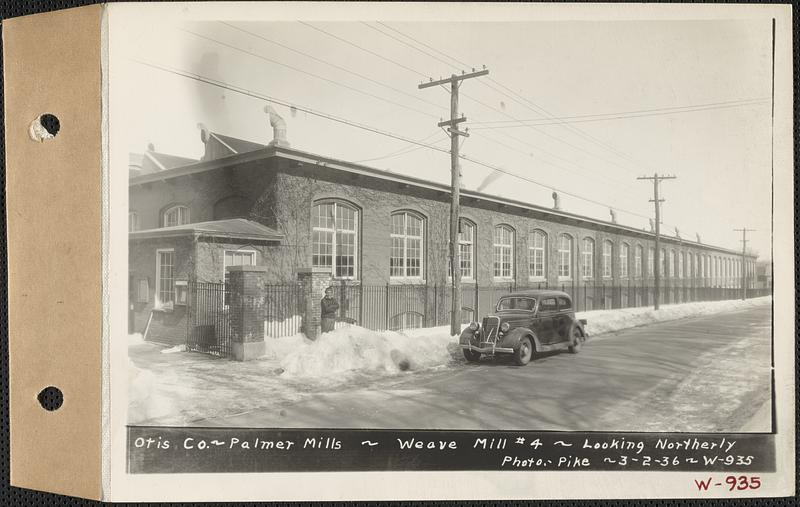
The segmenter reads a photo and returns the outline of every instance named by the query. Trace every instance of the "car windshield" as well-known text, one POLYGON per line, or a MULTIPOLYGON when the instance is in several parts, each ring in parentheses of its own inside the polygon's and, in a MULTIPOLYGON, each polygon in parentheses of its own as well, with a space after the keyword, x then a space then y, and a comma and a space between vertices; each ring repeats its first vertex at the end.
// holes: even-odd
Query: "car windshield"
POLYGON ((496 307, 497 311, 512 310, 517 310, 532 311, 535 307, 536 300, 528 297, 506 297, 500 299, 496 307))

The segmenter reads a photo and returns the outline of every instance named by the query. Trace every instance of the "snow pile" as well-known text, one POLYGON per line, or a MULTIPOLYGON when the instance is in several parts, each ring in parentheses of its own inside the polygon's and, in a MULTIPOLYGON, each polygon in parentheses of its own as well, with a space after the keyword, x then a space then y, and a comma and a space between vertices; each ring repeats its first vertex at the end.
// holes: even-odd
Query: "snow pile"
POLYGON ((128 421, 132 424, 140 423, 154 418, 166 416, 174 411, 176 400, 167 398, 158 394, 156 389, 157 379, 155 374, 151 371, 140 369, 128 358, 128 384, 129 388, 128 421))
POLYGON ((383 373, 389 375, 408 370, 415 370, 446 365, 453 359, 456 342, 447 333, 433 332, 429 329, 423 336, 410 336, 390 331, 377 332, 356 326, 349 326, 321 335, 315 342, 307 342, 284 357, 280 362, 286 377, 323 377, 336 376, 345 373, 383 373))
POLYGON ((187 350, 186 345, 184 344, 179 344, 169 348, 161 350, 162 355, 163 354, 168 354, 182 352, 186 352, 187 350))
POLYGON ((576 318, 588 320, 586 328, 590 337, 598 335, 659 322, 745 309, 766 304, 771 301, 771 297, 762 297, 743 301, 739 300, 733 300, 662 305, 657 312, 651 307, 630 308, 610 310, 596 310, 577 313, 576 318))
POLYGON ((282 359, 295 351, 303 348, 309 345, 313 342, 305 337, 301 332, 294 335, 276 338, 265 337, 265 353, 262 359, 282 359))
POLYGON ((140 333, 134 333, 128 335, 128 346, 135 346, 140 345, 145 343, 145 341, 142 334, 140 333))

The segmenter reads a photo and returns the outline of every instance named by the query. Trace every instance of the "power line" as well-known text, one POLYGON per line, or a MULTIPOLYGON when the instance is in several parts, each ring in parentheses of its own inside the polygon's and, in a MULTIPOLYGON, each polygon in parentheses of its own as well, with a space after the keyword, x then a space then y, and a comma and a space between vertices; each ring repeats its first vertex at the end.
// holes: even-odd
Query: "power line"
MULTIPOLYGON (((224 89, 254 98, 277 104, 316 116, 387 137, 399 140, 436 151, 449 154, 451 151, 431 144, 421 142, 407 137, 316 110, 241 87, 183 70, 172 68, 134 59, 133 61, 141 65, 224 89)), ((607 204, 559 188, 555 186, 542 183, 533 179, 507 170, 501 167, 464 155, 460 155, 460 159, 506 174, 546 189, 550 189, 586 202, 605 207, 612 207, 607 204)), ((613 207, 616 210, 641 218, 649 218, 644 215, 618 207, 613 207)))
POLYGON ((314 56, 263 36, 227 22, 219 21, 219 23, 264 41, 278 46, 328 66, 332 67, 393 91, 429 105, 444 110, 440 104, 421 98, 417 95, 409 93, 374 79, 352 70, 314 56))
MULTIPOLYGON (((597 158, 605 162, 627 171, 628 169, 624 168, 613 162, 598 156, 560 138, 558 138, 540 129, 536 129, 531 126, 532 130, 536 131, 559 142, 566 144, 574 149, 581 151, 597 158)), ((423 42, 385 24, 378 22, 383 26, 417 43, 425 46, 450 59, 468 67, 468 65, 454 57, 431 47, 423 42)), ((550 114, 544 109, 513 91, 490 77, 488 80, 504 88, 515 95, 529 102, 543 111, 547 114, 550 114)), ((522 102, 485 82, 482 82, 483 85, 521 104, 529 109, 532 109, 528 105, 522 102)), ((464 96, 469 98, 488 108, 513 119, 518 122, 522 122, 513 116, 501 110, 495 108, 466 95, 464 96)), ((439 58, 410 44, 409 44, 379 30, 382 33, 409 46, 426 55, 439 61, 444 61, 439 58)), ((573 127, 571 128, 579 134, 604 146, 608 149, 614 150, 613 147, 603 144, 603 142, 573 127)), ((449 67, 453 64, 445 62, 449 67)), ((618 182, 623 185, 627 183, 618 182)))
MULTIPOLYGON (((529 128, 539 133, 556 141, 567 145, 574 149, 595 157, 604 162, 628 170, 619 165, 614 162, 599 156, 551 134, 541 129, 526 125, 529 128)), ((419 48, 370 25, 363 23, 367 26, 390 38, 407 46, 431 58, 444 63, 452 68, 452 63, 443 60, 419 48)), ((552 157, 557 158, 576 166, 588 173, 589 171, 578 164, 565 158, 553 154, 537 146, 509 134, 504 134, 508 137, 522 143, 544 152, 552 157)), ((467 98, 491 110, 513 119, 514 121, 521 122, 518 119, 504 111, 496 108, 467 94, 462 94, 467 98)), ((383 23, 378 22, 383 26, 417 43, 422 43, 416 39, 383 23)), ((484 82, 481 83, 498 93, 518 102, 516 99, 484 82)), ((441 51, 435 50, 439 53, 455 61, 459 62, 457 58, 452 57, 441 51)), ((632 189, 633 187, 623 181, 617 181, 618 184, 632 189)), ((490 76, 489 80, 496 83, 490 76)), ((522 106, 529 107, 524 104, 522 106)))
MULTIPOLYGON (((753 102, 768 101, 768 97, 761 98, 741 99, 709 103, 679 106, 674 106, 628 111, 622 111, 606 113, 600 113, 581 115, 554 117, 549 117, 520 120, 524 122, 535 122, 545 120, 565 121, 570 120, 606 116, 624 115, 641 113, 676 110, 729 104, 736 104, 753 102)), ((492 120, 494 121, 470 122, 474 125, 483 125, 498 124, 515 123, 515 121, 509 120, 492 120)))
MULTIPOLYGON (((384 155, 371 158, 363 159, 354 161, 354 163, 360 163, 384 159, 402 155, 424 148, 426 146, 414 146, 410 147, 404 147, 398 150, 395 150, 384 155)), ((442 132, 438 129, 421 139, 418 139, 419 142, 423 143, 442 132)), ((438 144, 447 139, 441 139, 432 143, 434 145, 438 144)))
MULTIPOLYGON (((686 113, 710 110, 714 110, 765 104, 769 103, 768 99, 763 101, 744 102, 737 104, 733 104, 703 107, 698 107, 691 109, 686 108, 678 110, 667 111, 642 114, 626 114, 614 116, 598 117, 603 115, 587 115, 571 117, 566 117, 559 119, 564 121, 543 122, 535 123, 538 126, 569 123, 578 123, 602 121, 631 118, 636 118, 686 113), (598 116, 593 118, 590 116, 598 116), (577 118, 572 120, 569 118, 577 118)), ((491 130, 505 128, 517 128, 531 124, 530 123, 509 125, 487 125, 485 121, 481 126, 473 127, 473 130, 491 130)), ((522 120, 525 122, 537 120, 522 120)))
POLYGON ((260 59, 292 70, 330 83, 344 88, 373 98, 417 113, 428 117, 437 118, 439 116, 415 108, 371 93, 349 85, 319 75, 293 66, 238 47, 218 40, 189 30, 183 29, 181 30, 195 36, 260 59))
POLYGON ((429 76, 394 60, 384 56, 345 39, 308 23, 299 20, 298 23, 313 29, 335 39, 375 56, 423 77, 424 78, 428 78, 429 76))

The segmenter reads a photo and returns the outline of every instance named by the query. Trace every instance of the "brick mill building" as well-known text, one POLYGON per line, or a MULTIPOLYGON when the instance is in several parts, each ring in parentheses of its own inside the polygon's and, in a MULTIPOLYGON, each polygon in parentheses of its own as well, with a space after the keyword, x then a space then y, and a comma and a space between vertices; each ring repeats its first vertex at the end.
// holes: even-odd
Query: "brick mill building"
MULTIPOLYGON (((293 284, 304 269, 327 272, 334 283, 350 286, 411 286, 444 287, 448 284, 448 252, 449 186, 292 149, 277 130, 275 140, 265 146, 201 129, 206 154, 198 161, 157 153, 151 145, 142 156, 132 156, 129 183, 130 329, 140 333, 148 326, 155 340, 178 343, 186 335, 185 309, 190 281, 222 282, 230 266, 260 266, 263 278, 272 284, 293 284)), ((648 305, 646 292, 606 291, 604 287, 651 287, 654 268, 654 233, 575 214, 550 206, 517 201, 463 189, 460 242, 462 283, 466 288, 545 286, 562 288, 575 294, 583 289, 577 309, 648 305)), ((735 297, 741 284, 741 253, 685 238, 662 236, 661 272, 666 285, 676 289, 662 297, 664 303, 699 299, 697 290, 712 288, 731 289, 714 297, 735 297)), ((417 327, 431 324, 417 312, 399 312, 384 317, 396 327, 417 327)), ((485 311, 484 302, 472 309, 465 299, 465 320, 485 311)), ((756 257, 747 257, 748 285, 752 282, 756 257)))

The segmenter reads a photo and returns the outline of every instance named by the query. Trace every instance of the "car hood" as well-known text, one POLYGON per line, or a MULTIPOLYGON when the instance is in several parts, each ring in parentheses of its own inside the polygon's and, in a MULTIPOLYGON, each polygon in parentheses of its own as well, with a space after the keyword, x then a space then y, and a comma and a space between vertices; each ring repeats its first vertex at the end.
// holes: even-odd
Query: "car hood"
POLYGON ((532 317, 532 313, 525 311, 518 311, 510 310, 506 311, 496 312, 488 316, 495 317, 499 318, 501 322, 511 320, 523 319, 532 317))

